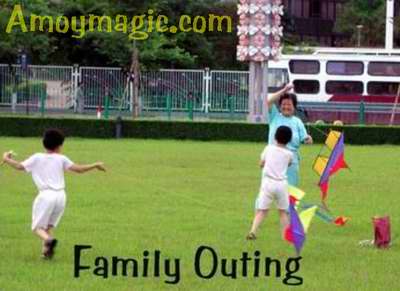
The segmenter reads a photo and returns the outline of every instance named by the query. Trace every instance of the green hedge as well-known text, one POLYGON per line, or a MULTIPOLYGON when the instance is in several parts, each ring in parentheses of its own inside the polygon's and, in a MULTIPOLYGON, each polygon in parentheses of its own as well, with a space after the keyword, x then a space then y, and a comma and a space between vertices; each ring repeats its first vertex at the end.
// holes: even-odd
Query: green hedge
POLYGON ((114 135, 114 123, 109 121, 97 120, 71 119, 60 119, 40 118, 18 117, 0 117, 0 136, 29 137, 34 137, 41 136, 47 128, 59 128, 63 130, 67 136, 69 136, 99 138, 112 138, 114 135))
MULTIPOLYGON (((258 124, 218 122, 178 122, 156 121, 122 121, 122 132, 124 137, 131 138, 172 139, 184 139, 210 141, 215 140, 261 142, 266 141, 267 135, 267 126, 264 124, 258 124)), ((41 136, 45 129, 53 127, 60 128, 69 136, 95 138, 114 138, 116 129, 116 120, 74 119, 59 119, 19 117, 0 117, 0 136, 30 137, 41 136)), ((326 125, 317 126, 309 126, 308 128, 316 143, 322 143, 325 139, 323 132, 328 132, 330 128, 345 132, 346 144, 370 145, 379 144, 400 144, 400 127, 362 126, 355 126, 333 127, 326 125)))

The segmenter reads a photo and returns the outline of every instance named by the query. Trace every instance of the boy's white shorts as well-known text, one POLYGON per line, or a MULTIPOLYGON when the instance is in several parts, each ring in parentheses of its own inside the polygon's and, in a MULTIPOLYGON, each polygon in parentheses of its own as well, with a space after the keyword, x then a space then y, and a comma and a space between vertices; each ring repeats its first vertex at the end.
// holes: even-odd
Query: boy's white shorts
POLYGON ((288 185, 287 180, 278 181, 267 177, 263 177, 262 183, 260 189, 260 190, 255 206, 256 210, 265 210, 270 209, 272 202, 275 201, 278 209, 283 210, 287 210, 289 207, 289 200, 288 185))
POLYGON ((46 229, 50 226, 56 227, 60 220, 63 214, 65 208, 66 200, 66 195, 64 190, 57 191, 51 190, 45 190, 41 191, 35 199, 33 204, 32 215, 32 230, 40 228, 46 229))

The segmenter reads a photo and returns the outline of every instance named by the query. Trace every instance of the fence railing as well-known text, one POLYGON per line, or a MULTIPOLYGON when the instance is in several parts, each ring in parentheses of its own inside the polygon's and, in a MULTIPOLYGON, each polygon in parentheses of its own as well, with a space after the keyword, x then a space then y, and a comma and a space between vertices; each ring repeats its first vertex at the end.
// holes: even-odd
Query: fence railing
MULTIPOLYGON (((86 110, 94 110, 100 107, 108 107, 112 110, 132 110, 133 91, 133 79, 120 68, 100 67, 44 66, 29 65, 25 71, 18 65, 0 65, 0 106, 9 106, 14 109, 22 105, 29 106, 31 110, 69 110, 82 113, 86 110)), ((248 109, 248 99, 249 74, 245 71, 176 70, 166 69, 158 71, 144 71, 140 73, 139 80, 140 103, 142 111, 186 111, 191 110, 199 112, 239 112, 246 113, 248 109)))
POLYGON ((142 110, 167 110, 182 111, 190 109, 189 107, 192 106, 193 110, 200 111, 204 111, 205 107, 205 71, 201 70, 161 70, 159 71, 142 72, 140 78, 140 92, 142 103, 142 110))
POLYGON ((73 90, 74 86, 73 81, 73 67, 65 66, 41 66, 31 65, 27 70, 23 70, 21 66, 15 65, 10 66, 6 65, 0 65, 0 106, 10 106, 14 111, 19 106, 24 106, 31 110, 66 110, 74 106, 73 90))
MULTIPOLYGON (((30 65, 24 70, 20 65, 8 65, 0 64, 0 107, 11 112, 25 111, 47 112, 82 113, 91 112, 99 109, 131 112, 133 108, 134 91, 133 84, 133 76, 119 68, 99 67, 53 66, 30 65)), ((139 101, 141 113, 167 112, 170 117, 172 113, 187 112, 191 113, 212 114, 217 113, 244 116, 248 111, 249 72, 245 71, 201 70, 184 70, 166 69, 157 71, 141 71, 139 78, 139 101)), ((392 111, 392 104, 376 104, 366 103, 361 111, 359 103, 307 102, 299 105, 309 112, 312 119, 325 119, 368 120, 374 120, 378 117, 385 121, 392 111), (366 115, 357 118, 360 113, 366 115)), ((270 69, 269 74, 269 87, 273 90, 287 82, 286 77, 278 70, 270 69)))
POLYGON ((109 106, 110 109, 126 110, 130 110, 130 98, 131 92, 129 79, 128 78, 121 68, 93 67, 80 67, 79 69, 78 80, 76 86, 75 106, 77 111, 81 113, 86 108, 95 109, 99 107, 104 107, 109 106))

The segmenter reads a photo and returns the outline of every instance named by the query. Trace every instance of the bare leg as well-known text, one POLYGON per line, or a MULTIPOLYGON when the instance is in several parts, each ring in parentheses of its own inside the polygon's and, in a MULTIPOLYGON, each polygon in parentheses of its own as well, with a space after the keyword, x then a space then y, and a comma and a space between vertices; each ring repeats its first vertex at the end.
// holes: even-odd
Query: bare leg
MULTIPOLYGON (((50 238, 51 239, 53 238, 52 233, 51 234, 53 228, 55 227, 51 225, 47 225, 49 226, 45 229, 44 230, 50 238)), ((45 243, 46 245, 46 240, 43 240, 42 243, 42 252, 44 253, 46 250, 47 249, 45 243)))
POLYGON ((268 210, 257 210, 254 218, 253 223, 251 228, 250 233, 256 234, 257 231, 262 222, 265 218, 268 212, 268 210))
POLYGON ((51 230, 53 229, 53 225, 48 225, 46 229, 42 228, 38 228, 34 230, 34 233, 41 238, 43 243, 42 246, 42 251, 43 257, 47 259, 51 259, 53 257, 55 248, 57 243, 57 240, 53 238, 51 234, 51 230))
POLYGON ((47 233, 47 229, 39 228, 38 228, 34 230, 34 233, 38 236, 44 241, 46 241, 52 239, 48 232, 47 233))
POLYGON ((46 231, 51 238, 52 236, 52 231, 54 227, 53 225, 48 225, 47 229, 46 230, 46 231))
POLYGON ((289 223, 289 218, 288 214, 286 210, 281 210, 280 208, 279 212, 281 228, 282 234, 282 238, 285 239, 285 230, 287 226, 289 223))

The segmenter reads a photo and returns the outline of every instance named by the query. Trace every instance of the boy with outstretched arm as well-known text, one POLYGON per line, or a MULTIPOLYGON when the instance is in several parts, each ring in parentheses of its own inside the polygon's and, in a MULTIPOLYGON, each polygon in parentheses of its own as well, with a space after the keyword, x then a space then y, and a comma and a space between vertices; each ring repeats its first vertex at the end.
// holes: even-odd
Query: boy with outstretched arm
POLYGON ((22 162, 14 161, 12 150, 3 154, 3 163, 7 164, 17 170, 24 171, 31 173, 34 182, 38 189, 39 193, 34 201, 32 211, 32 230, 43 242, 43 248, 42 253, 44 258, 49 259, 53 257, 57 241, 52 234, 52 229, 56 227, 62 217, 65 207, 66 201, 64 172, 69 171, 77 173, 84 173, 94 169, 105 171, 103 163, 99 162, 88 165, 79 165, 74 163, 68 158, 61 154, 65 137, 63 133, 56 129, 49 129, 44 134, 43 141, 43 145, 46 151, 45 153, 37 153, 22 162))

